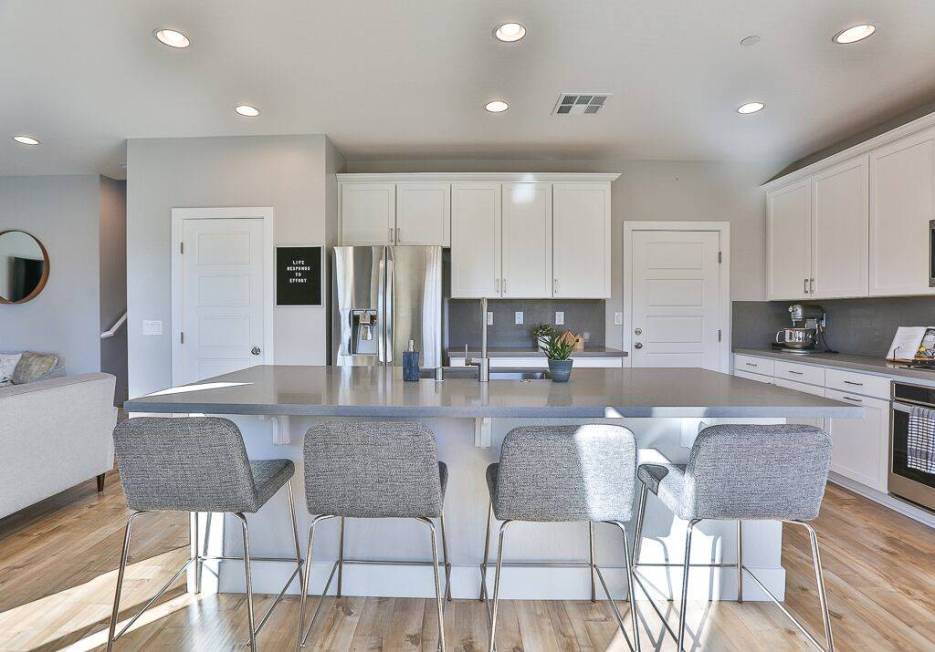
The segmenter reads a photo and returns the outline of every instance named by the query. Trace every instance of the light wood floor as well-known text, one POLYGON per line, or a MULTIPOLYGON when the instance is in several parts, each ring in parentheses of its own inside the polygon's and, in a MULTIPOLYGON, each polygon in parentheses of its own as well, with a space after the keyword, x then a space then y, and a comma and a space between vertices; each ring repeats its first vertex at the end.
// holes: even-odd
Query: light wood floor
MULTIPOLYGON (((105 640, 126 511, 118 479, 109 477, 104 494, 96 494, 93 481, 0 523, 0 650, 99 650, 105 640)), ((935 650, 935 531, 832 485, 817 523, 838 650, 935 650)), ((347 598, 330 602, 314 633, 314 650, 434 650, 437 642, 434 602, 414 599, 347 598)), ((172 591, 115 646, 119 650, 224 650, 242 648, 247 637, 243 597, 230 595, 191 596, 180 587, 172 591)), ((504 652, 551 650, 626 650, 607 604, 584 602, 503 602, 497 647, 504 652)), ((763 604, 707 603, 690 603, 688 622, 693 650, 807 650, 805 642, 775 606, 763 604)), ((161 515, 138 521, 126 584, 123 618, 129 617, 166 580, 188 554, 188 520, 184 515, 161 515)), ((786 528, 782 552, 788 573, 787 607, 800 614, 820 637, 821 626, 807 540, 800 528, 786 528)), ((469 652, 486 649, 486 620, 480 603, 462 599, 451 604, 446 617, 449 649, 469 652)), ((287 650, 293 647, 297 601, 288 599, 279 607, 259 638, 261 650, 287 650)), ((671 639, 661 640, 661 624, 647 604, 642 608, 644 650, 674 650, 671 639)), ((258 599, 259 614, 270 598, 258 599)), ((619 603, 626 617, 629 603, 619 603)))

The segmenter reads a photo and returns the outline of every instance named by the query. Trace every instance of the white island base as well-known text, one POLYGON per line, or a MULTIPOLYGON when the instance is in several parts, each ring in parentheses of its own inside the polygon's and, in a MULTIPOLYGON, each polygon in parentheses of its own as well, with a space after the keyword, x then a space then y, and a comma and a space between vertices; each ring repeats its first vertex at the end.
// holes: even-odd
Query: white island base
MULTIPOLYGON (((487 465, 498 460, 501 441, 511 428, 535 423, 564 424, 605 422, 626 426, 636 434, 642 462, 661 461, 660 454, 676 463, 685 463, 698 428, 721 423, 783 424, 783 419, 750 418, 732 419, 642 418, 594 419, 478 419, 474 418, 421 418, 437 436, 439 458, 450 468, 445 508, 453 598, 478 598, 488 500, 485 472, 487 465)), ((230 416, 242 430, 250 459, 287 458, 295 461, 297 472, 293 479, 300 539, 304 557, 311 518, 305 509, 303 466, 303 437, 309 427, 328 418, 299 416, 284 417, 230 416)), ((425 561, 432 559, 428 528, 412 519, 347 520, 345 530, 345 558, 361 560, 425 561)), ((515 524, 506 537, 504 562, 567 561, 586 562, 588 553, 587 524, 515 524)), ((344 566, 343 595, 433 598, 434 594, 431 566, 393 563, 344 566)), ((530 566, 504 567, 500 595, 506 599, 544 599, 583 600, 592 597, 588 567, 563 568, 530 566)), ((750 520, 744 524, 744 564, 780 599, 784 598, 785 572, 781 564, 782 523, 750 520)), ((640 563, 682 563, 686 523, 678 520, 650 493, 647 507, 640 563)), ((286 557, 294 553, 286 491, 281 491, 256 515, 248 515, 252 557, 286 557)), ((736 522, 702 521, 693 535, 692 562, 701 564, 736 563, 736 522)), ((613 596, 626 598, 623 547, 617 527, 595 524, 595 562, 601 566, 613 596)), ((693 567, 689 584, 689 599, 736 600, 737 592, 736 568, 693 567)), ((310 594, 319 595, 338 556, 338 518, 323 522, 316 530, 310 594)), ((238 561, 212 561, 206 563, 202 591, 244 592, 243 564, 238 561)), ((241 528, 234 518, 214 515, 208 543, 208 555, 242 555, 241 528)), ((644 584, 657 600, 680 595, 682 572, 678 567, 645 566, 640 569, 644 584)), ((277 595, 295 568, 286 563, 253 561, 254 592, 277 595)), ((744 584, 744 600, 769 599, 748 575, 744 584)), ((637 485, 632 520, 627 528, 631 541, 635 530, 637 485)), ((491 559, 495 558, 497 521, 492 524, 491 559)), ((298 580, 293 581, 287 592, 298 593, 298 580)), ((488 570, 488 587, 492 587, 493 565, 488 570)), ((194 588, 194 576, 190 570, 189 589, 194 588)), ((199 531, 206 532, 203 514, 199 531)))

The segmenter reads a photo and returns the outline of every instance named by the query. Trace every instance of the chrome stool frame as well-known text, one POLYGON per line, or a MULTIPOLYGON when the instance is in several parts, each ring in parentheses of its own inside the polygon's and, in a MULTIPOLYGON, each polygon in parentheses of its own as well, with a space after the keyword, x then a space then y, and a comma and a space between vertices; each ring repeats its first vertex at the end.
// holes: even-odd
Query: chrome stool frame
POLYGON ((443 652, 447 650, 445 641, 444 618, 446 603, 451 601, 450 581, 451 569, 449 559, 444 514, 439 517, 445 580, 445 596, 441 593, 436 527, 433 521, 426 517, 409 517, 429 527, 433 561, 404 561, 348 559, 344 557, 345 523, 346 517, 329 514, 315 516, 309 528, 308 544, 300 607, 298 634, 299 647, 304 648, 320 613, 326 596, 336 573, 337 573, 336 598, 342 597, 343 587, 343 570, 345 565, 387 565, 410 566, 433 566, 437 613, 439 624, 439 638, 438 649, 443 652), (333 518, 339 518, 339 557, 334 563, 320 595, 314 612, 306 629, 305 622, 315 529, 322 522, 333 518))
POLYGON ((524 562, 503 562, 504 539, 507 528, 517 522, 535 522, 531 521, 503 520, 499 528, 497 558, 495 564, 494 588, 492 606, 487 595, 487 571, 489 564, 490 535, 493 506, 491 502, 488 510, 483 561, 480 566, 481 579, 479 600, 487 604, 486 612, 490 629, 489 652, 495 652, 497 648, 495 640, 498 610, 501 567, 523 567, 536 566, 578 568, 588 568, 590 572, 591 594, 591 601, 596 602, 595 575, 599 581, 610 605, 619 628, 630 650, 637 652, 641 651, 637 610, 634 595, 634 576, 625 525, 618 521, 600 521, 617 527, 621 530, 626 564, 627 590, 634 641, 630 640, 625 628, 624 619, 611 595, 601 569, 594 561, 593 521, 588 521, 589 560, 584 562, 548 562, 544 561, 524 562))
POLYGON ((695 519, 688 521, 686 537, 684 558, 682 563, 639 563, 642 540, 642 534, 648 489, 643 485, 640 493, 633 561, 634 578, 671 636, 676 641, 679 652, 684 650, 689 572, 691 567, 706 567, 710 568, 729 567, 736 568, 738 588, 738 602, 743 602, 743 572, 747 573, 782 612, 799 630, 814 647, 825 652, 834 652, 834 643, 816 531, 810 524, 802 521, 784 520, 781 523, 802 526, 808 531, 811 545, 812 557, 824 627, 825 642, 824 646, 781 602, 743 562, 742 520, 737 520, 737 560, 733 563, 690 564, 691 541, 694 527, 704 519, 695 519), (673 630, 645 586, 639 572, 639 567, 683 568, 683 576, 679 615, 678 632, 673 630))
MULTIPOLYGON (((108 632, 107 651, 112 650, 113 646, 132 626, 169 588, 191 564, 195 563, 195 594, 201 594, 204 561, 240 561, 244 563, 247 603, 250 631, 250 649, 255 652, 257 648, 256 638, 287 590, 297 575, 302 587, 303 582, 301 553, 291 479, 287 484, 296 557, 251 557, 249 550, 249 531, 246 516, 243 512, 230 513, 240 521, 244 548, 244 556, 207 556, 207 549, 213 512, 207 512, 203 551, 199 550, 200 538, 198 516, 201 512, 190 512, 192 536, 190 556, 176 572, 142 608, 121 629, 119 633, 115 633, 119 615, 119 605, 126 565, 128 560, 132 525, 136 517, 149 512, 133 510, 127 521, 116 585, 114 603, 108 632), (250 561, 286 562, 297 566, 257 626, 255 616, 250 561)), ((216 512, 223 515, 227 512, 216 512)))

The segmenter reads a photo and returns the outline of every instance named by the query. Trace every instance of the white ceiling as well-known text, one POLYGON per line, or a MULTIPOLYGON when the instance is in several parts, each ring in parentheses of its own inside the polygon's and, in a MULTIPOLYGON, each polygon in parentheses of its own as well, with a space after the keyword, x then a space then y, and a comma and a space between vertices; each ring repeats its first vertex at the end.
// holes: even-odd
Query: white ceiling
POLYGON ((930 0, 539 0, 262 0, 0 0, 0 175, 100 172, 121 177, 126 138, 311 133, 327 133, 348 159, 433 158, 606 158, 700 160, 770 160, 782 165, 933 97, 935 86, 935 3, 930 0), (550 112, 561 91, 607 91, 614 95, 597 116, 555 117, 550 112), (837 46, 830 39, 839 29, 864 20, 876 23, 879 32, 859 45, 837 46), (502 44, 491 38, 492 27, 509 19, 525 23, 529 35, 517 44, 502 44), (191 36, 192 48, 174 51, 154 41, 153 29, 173 26, 191 36), (766 111, 738 117, 735 107, 753 98, 766 102, 766 111), (259 119, 240 118, 231 110, 238 103, 254 104, 263 111, 259 119), (482 108, 492 98, 505 98, 512 106, 505 114, 489 115, 482 108), (31 133, 43 141, 37 149, 19 146, 10 139, 16 133, 31 133), (759 45, 743 49, 739 40, 752 33, 762 36, 759 45))

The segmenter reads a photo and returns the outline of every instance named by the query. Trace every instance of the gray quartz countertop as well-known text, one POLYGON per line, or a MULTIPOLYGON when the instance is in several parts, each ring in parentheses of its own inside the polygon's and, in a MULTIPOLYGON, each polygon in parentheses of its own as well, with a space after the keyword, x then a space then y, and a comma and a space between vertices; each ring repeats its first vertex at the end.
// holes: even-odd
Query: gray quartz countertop
POLYGON ((861 417, 862 408, 713 371, 697 369, 574 369, 570 383, 554 383, 549 380, 493 380, 485 384, 469 378, 403 382, 400 368, 366 367, 329 367, 266 365, 257 366, 125 402, 127 412, 192 413, 247 415, 390 417, 616 418, 621 417, 694 418, 770 418, 861 417))
POLYGON ((821 353, 801 354, 789 353, 773 349, 756 349, 736 348, 733 353, 744 355, 749 355, 769 358, 794 363, 844 369, 884 376, 896 379, 903 379, 928 385, 935 386, 935 370, 912 368, 907 368, 905 363, 894 363, 881 358, 860 355, 821 353))
MULTIPOLYGON (((544 353, 530 345, 529 347, 488 347, 488 357, 544 357, 544 353)), ((571 357, 627 357, 628 353, 619 349, 602 346, 586 346, 584 350, 573 352, 571 357)), ((449 356, 458 357, 464 357, 464 346, 460 347, 449 347, 448 352, 449 356)), ((468 349, 468 357, 479 357, 481 353, 479 346, 468 349)))

